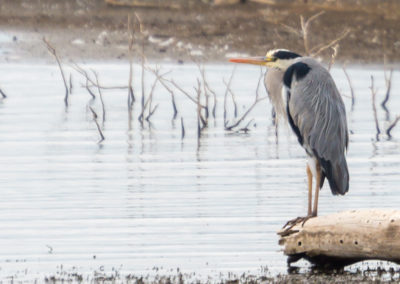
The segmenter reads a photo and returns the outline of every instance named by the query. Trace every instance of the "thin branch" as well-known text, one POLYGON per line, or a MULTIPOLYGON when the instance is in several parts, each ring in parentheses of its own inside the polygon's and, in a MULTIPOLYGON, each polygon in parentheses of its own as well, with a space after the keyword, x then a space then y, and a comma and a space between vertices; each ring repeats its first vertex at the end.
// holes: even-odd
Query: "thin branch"
POLYGON ((58 56, 55 48, 47 41, 45 37, 42 38, 42 39, 44 43, 45 43, 48 50, 54 57, 55 58, 59 68, 64 84, 65 88, 65 96, 64 101, 66 106, 68 107, 68 98, 69 92, 67 82, 64 73, 61 63, 61 62, 58 56))
POLYGON ((202 129, 207 126, 207 119, 204 118, 201 111, 203 108, 201 104, 201 83, 199 78, 197 78, 197 87, 194 87, 195 91, 197 95, 197 107, 199 111, 198 112, 199 118, 201 122, 201 129, 202 129))
POLYGON ((91 110, 93 117, 93 119, 96 125, 101 138, 98 142, 99 143, 100 143, 105 140, 105 138, 101 130, 101 128, 97 121, 97 117, 98 117, 96 113, 93 109, 93 108, 89 106, 90 111, 91 110))
POLYGON ((72 94, 73 85, 72 74, 73 73, 70 73, 69 80, 69 93, 72 94))
POLYGON ((376 95, 376 91, 374 85, 374 78, 371 74, 371 86, 370 86, 372 97, 372 106, 373 110, 374 118, 376 129, 376 140, 379 140, 379 136, 381 132, 380 129, 378 120, 377 115, 376 105, 375 101, 376 95))
POLYGON ((309 35, 308 37, 309 31, 309 27, 312 21, 313 21, 326 12, 324 11, 318 12, 320 13, 315 14, 305 21, 303 16, 301 14, 300 19, 300 21, 303 38, 305 52, 306 54, 310 54, 309 41, 309 35))
POLYGON ((392 138, 391 133, 392 130, 397 124, 400 119, 400 115, 398 116, 397 116, 395 120, 390 124, 386 131, 387 136, 388 134, 389 139, 392 138))
MULTIPOLYGON (((102 120, 104 124, 105 121, 106 114, 105 109, 105 105, 104 103, 101 89, 98 87, 97 87, 98 89, 98 91, 102 107, 102 120)), ((95 77, 97 85, 98 86, 101 84, 99 84, 99 80, 98 75, 96 71, 92 70, 93 73, 95 77)))
POLYGON ((390 97, 391 88, 392 82, 393 69, 391 69, 388 77, 387 77, 385 72, 385 81, 387 89, 386 92, 385 97, 381 104, 381 105, 383 109, 384 107, 385 111, 389 111, 388 110, 386 106, 386 102, 387 103, 390 97))
POLYGON ((93 93, 88 84, 89 82, 88 78, 87 80, 86 78, 86 83, 85 87, 88 92, 91 96, 93 100, 96 98, 95 94, 93 93))
POLYGON ((355 102, 355 95, 351 79, 350 78, 350 77, 347 72, 346 67, 347 66, 343 65, 342 69, 346 77, 350 88, 351 96, 351 109, 353 110, 355 102))
POLYGON ((3 98, 3 99, 7 98, 7 96, 4 91, 0 88, 0 94, 3 98))
POLYGON ((315 56, 319 54, 325 50, 335 45, 343 39, 350 33, 351 29, 346 29, 346 30, 342 32, 342 34, 338 36, 338 37, 327 44, 323 45, 322 44, 315 47, 310 50, 310 54, 313 56, 315 56), (315 53, 314 50, 317 50, 315 53))
POLYGON ((181 139, 183 140, 185 136, 185 130, 183 117, 181 117, 181 139))
POLYGON ((131 26, 131 19, 129 14, 128 17, 128 33, 130 38, 129 39, 129 47, 128 51, 129 57, 129 64, 130 68, 129 69, 128 88, 128 108, 131 109, 134 102, 135 102, 135 98, 133 89, 132 85, 133 77, 133 51, 134 35, 133 30, 131 26))
MULTIPOLYGON (((148 121, 149 118, 152 111, 151 112, 151 107, 152 101, 154 90, 156 86, 159 79, 159 78, 157 75, 153 83, 148 97, 146 101, 143 105, 141 112, 138 118, 141 123, 143 123, 144 114, 147 108, 148 110, 149 108, 149 114, 146 119, 148 121), (148 107, 149 105, 150 107, 148 107)), ((158 73, 159 71, 157 70, 156 72, 158 73)))
POLYGON ((268 97, 264 97, 260 98, 259 95, 260 84, 262 80, 263 74, 262 70, 260 70, 260 75, 257 86, 256 93, 255 101, 253 103, 245 113, 238 119, 236 123, 235 123, 230 126, 225 126, 225 129, 229 131, 238 126, 247 116, 254 108, 259 102, 267 98, 268 97))
POLYGON ((166 81, 170 83, 177 89, 187 97, 193 102, 197 105, 199 104, 199 105, 203 108, 207 107, 203 105, 190 95, 188 92, 184 90, 177 84, 172 80, 167 79, 163 79, 166 81))
POLYGON ((227 96, 229 92, 229 88, 232 82, 233 77, 236 70, 236 65, 232 70, 231 75, 229 79, 228 84, 226 84, 226 90, 224 96, 224 112, 223 116, 224 120, 224 127, 226 127, 228 123, 227 118, 227 96))
POLYGON ((223 82, 227 88, 228 92, 232 95, 231 96, 234 106, 234 117, 237 118, 238 113, 238 109, 235 95, 231 88, 230 89, 230 85, 223 79, 223 82))
MULTIPOLYGON (((166 83, 166 79, 164 78, 165 74, 160 74, 155 70, 148 67, 146 68, 151 71, 158 79, 162 86, 170 93, 171 97, 172 104, 174 113, 173 115, 173 119, 176 119, 178 112, 176 104, 175 95, 173 91, 166 83)), ((170 71, 166 72, 169 73, 170 71)))
POLYGON ((339 45, 339 44, 334 45, 336 46, 331 47, 333 51, 331 57, 331 59, 328 66, 328 70, 329 72, 334 63, 338 53, 339 45))

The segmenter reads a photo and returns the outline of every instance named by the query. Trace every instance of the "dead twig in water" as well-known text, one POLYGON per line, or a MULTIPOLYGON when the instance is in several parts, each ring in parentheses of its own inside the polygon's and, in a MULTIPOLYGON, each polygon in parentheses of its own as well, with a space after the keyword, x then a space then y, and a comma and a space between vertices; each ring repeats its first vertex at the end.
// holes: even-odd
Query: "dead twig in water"
MULTIPOLYGON (((98 89, 98 91, 102 107, 102 119, 104 125, 106 114, 105 109, 105 105, 104 103, 101 89, 98 87, 97 87, 98 89)), ((101 84, 99 84, 99 80, 98 75, 96 71, 92 70, 93 73, 95 77, 97 85, 98 86, 101 84)))
POLYGON ((197 101, 198 117, 200 120, 201 124, 199 124, 201 129, 207 127, 207 119, 203 117, 202 113, 202 109, 206 109, 201 105, 201 85, 202 87, 201 82, 199 78, 197 78, 197 87, 194 87, 195 91, 197 95, 197 101))
POLYGON ((67 108, 68 106, 68 98, 69 92, 67 82, 64 73, 61 63, 61 62, 58 56, 55 48, 47 41, 45 37, 42 38, 42 39, 44 43, 45 43, 48 50, 54 57, 55 58, 59 68, 64 84, 65 88, 65 96, 64 101, 67 108))
POLYGON ((130 38, 129 39, 129 47, 128 51, 129 57, 129 66, 130 66, 129 70, 128 89, 128 105, 129 109, 131 109, 135 100, 135 98, 132 85, 133 77, 133 51, 134 35, 133 30, 131 26, 131 19, 129 14, 128 16, 128 33, 130 38))
POLYGON ((88 84, 89 82, 88 78, 86 81, 86 83, 85 87, 88 92, 92 98, 92 100, 95 100, 96 96, 95 95, 90 88, 88 84))
POLYGON ((231 95, 232 100, 234 107, 234 117, 237 118, 238 113, 238 109, 235 95, 231 88, 230 89, 230 85, 223 79, 223 82, 227 88, 228 91, 231 95))
POLYGON ((103 142, 105 139, 105 138, 103 134, 100 126, 97 120, 98 117, 96 112, 94 111, 92 107, 89 106, 90 111, 92 112, 93 118, 94 121, 96 125, 101 138, 98 142, 99 143, 103 142))
MULTIPOLYGON (((264 97, 260 98, 259 95, 260 84, 262 80, 263 76, 263 73, 261 69, 260 70, 260 75, 257 86, 256 93, 255 101, 253 103, 245 113, 238 119, 236 123, 235 123, 230 126, 225 126, 225 130, 227 130, 229 131, 238 126, 247 116, 259 102, 266 99, 268 97, 264 97)), ((249 124, 249 122, 246 127, 246 129, 249 124)))
POLYGON ((373 110, 374 118, 376 129, 376 140, 380 141, 379 140, 379 137, 380 133, 381 133, 377 116, 377 112, 375 100, 376 96, 376 91, 374 85, 374 78, 371 74, 371 86, 370 86, 372 97, 372 106, 373 110))
POLYGON ((386 131, 387 136, 388 134, 389 139, 391 139, 392 138, 391 133, 392 129, 395 127, 400 119, 400 115, 398 116, 397 116, 395 120, 390 124, 386 131))
POLYGON ((193 102, 197 105, 198 105, 199 103, 202 108, 206 108, 206 106, 201 104, 201 103, 196 100, 198 99, 193 98, 190 94, 179 86, 175 81, 167 79, 164 79, 164 81, 166 81, 170 83, 178 90, 193 102))
MULTIPOLYGON (((138 118, 138 119, 143 126, 143 124, 144 114, 147 108, 149 109, 149 113, 147 117, 145 118, 148 122, 151 116, 155 111, 157 107, 157 105, 153 110, 151 109, 152 101, 154 90, 159 80, 159 78, 157 75, 153 83, 148 97, 142 108, 142 110, 138 118)), ((157 68, 156 72, 158 75, 159 70, 157 68)))
POLYGON ((200 145, 199 142, 200 144, 201 129, 202 129, 201 124, 201 122, 200 122, 202 118, 201 115, 201 108, 200 104, 201 88, 200 82, 201 81, 197 80, 198 84, 197 88, 195 87, 194 87, 197 93, 197 133, 198 145, 200 145))
POLYGON ((355 100, 355 95, 353 87, 352 82, 349 75, 348 74, 346 69, 346 65, 344 65, 343 64, 342 69, 346 77, 350 88, 351 96, 351 110, 355 109, 354 108, 355 100))
POLYGON ((70 73, 69 80, 69 91, 71 95, 72 93, 73 86, 72 77, 72 73, 70 73))
POLYGON ((393 69, 391 69, 388 77, 385 70, 385 80, 386 88, 386 93, 384 99, 381 103, 382 108, 388 113, 389 113, 388 109, 387 109, 386 105, 389 100, 390 96, 392 81, 393 69))
MULTIPOLYGON (((174 113, 173 115, 173 119, 176 119, 178 112, 176 104, 175 95, 173 91, 166 83, 167 80, 164 77, 166 73, 162 74, 158 74, 160 73, 156 70, 148 67, 146 68, 151 71, 155 76, 157 76, 159 81, 164 88, 170 93, 171 97, 172 104, 174 113)), ((170 71, 166 72, 169 73, 170 71)))
POLYGON ((0 94, 3 98, 3 99, 7 98, 7 96, 4 91, 0 88, 0 94))
POLYGON ((231 85, 234 74, 236 70, 236 65, 232 70, 232 72, 228 82, 228 84, 226 84, 226 90, 224 96, 224 111, 223 115, 224 121, 224 127, 226 128, 228 123, 227 116, 227 96, 229 92, 230 85, 231 85))
POLYGON ((185 136, 185 129, 184 124, 183 117, 181 117, 181 139, 183 140, 185 136))

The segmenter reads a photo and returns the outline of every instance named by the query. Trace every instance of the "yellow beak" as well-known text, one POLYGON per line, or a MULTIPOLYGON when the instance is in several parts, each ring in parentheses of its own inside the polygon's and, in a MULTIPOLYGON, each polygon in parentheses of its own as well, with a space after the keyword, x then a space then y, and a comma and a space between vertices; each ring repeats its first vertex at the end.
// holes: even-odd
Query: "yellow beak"
POLYGON ((271 62, 271 59, 266 57, 250 57, 248 58, 233 58, 229 59, 229 62, 240 63, 249 64, 266 66, 268 62, 271 62))

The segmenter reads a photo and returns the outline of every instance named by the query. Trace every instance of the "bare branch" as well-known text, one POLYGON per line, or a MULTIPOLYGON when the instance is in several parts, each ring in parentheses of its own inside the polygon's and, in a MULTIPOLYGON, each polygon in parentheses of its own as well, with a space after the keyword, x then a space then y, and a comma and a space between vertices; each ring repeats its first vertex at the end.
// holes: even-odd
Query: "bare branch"
POLYGON ((324 11, 322 11, 312 16, 306 21, 305 21, 303 16, 301 14, 300 19, 300 21, 303 39, 305 52, 308 56, 310 54, 309 41, 309 35, 308 37, 309 31, 309 26, 311 23, 313 21, 326 12, 324 11))
POLYGON ((352 83, 350 77, 347 72, 346 68, 345 67, 347 66, 343 65, 342 69, 346 77, 350 88, 351 96, 352 108, 351 106, 352 110, 353 110, 355 102, 355 95, 352 83))
POLYGON ((183 117, 181 117, 181 139, 183 140, 185 136, 185 129, 184 124, 183 117))
POLYGON ((338 53, 339 45, 339 44, 334 45, 336 46, 331 47, 333 51, 331 57, 331 59, 328 66, 328 70, 329 72, 331 68, 334 63, 338 53))
MULTIPOLYGON (((152 112, 151 107, 154 90, 156 86, 159 79, 159 78, 157 75, 153 83, 148 97, 146 101, 143 105, 141 112, 138 118, 141 123, 143 123, 144 114, 147 108, 148 110, 149 108, 149 114, 146 118, 147 121, 149 121, 149 117, 151 116, 152 112)), ((156 71, 158 75, 159 70, 157 69, 156 71)))
MULTIPOLYGON (((172 104, 174 112, 173 119, 176 119, 178 112, 176 105, 175 96, 175 95, 172 89, 166 84, 166 80, 164 77, 165 74, 160 74, 155 70, 148 67, 146 68, 151 71, 155 76, 157 76, 159 81, 164 88, 170 93, 171 97, 172 104)), ((169 70, 168 73, 170 72, 169 70)))
MULTIPOLYGON (((198 77, 197 79, 197 87, 194 87, 195 90, 197 94, 197 100, 198 118, 200 119, 201 123, 201 129, 202 129, 207 126, 207 120, 203 118, 201 111, 202 110, 201 99, 201 83, 198 77)), ((199 126, 200 128, 200 124, 199 122, 199 126)))
POLYGON ((130 68, 129 69, 128 88, 128 108, 131 109, 135 100, 134 92, 133 89, 132 85, 133 77, 133 51, 134 35, 133 30, 131 26, 131 19, 129 14, 128 17, 128 25, 129 43, 129 47, 128 51, 129 57, 129 64, 130 68))
POLYGON ((237 118, 237 109, 238 109, 236 100, 235 95, 231 88, 230 89, 230 85, 227 83, 226 83, 225 79, 223 79, 223 83, 224 83, 228 91, 231 95, 232 100, 234 105, 234 117, 237 118))
POLYGON ((68 106, 68 98, 69 92, 67 82, 64 73, 61 63, 61 62, 58 56, 55 48, 47 41, 45 37, 42 38, 42 39, 44 43, 45 43, 48 50, 54 57, 55 58, 59 68, 64 84, 65 88, 65 96, 64 101, 67 108, 68 106))
POLYGON ((227 86, 224 96, 224 127, 226 127, 228 123, 227 118, 227 96, 229 92, 229 86, 231 85, 234 74, 236 70, 236 65, 232 70, 232 72, 228 82, 229 83, 225 85, 227 86))
POLYGON ((7 96, 4 91, 0 88, 0 94, 3 98, 3 99, 7 98, 7 96))
POLYGON ((105 140, 105 138, 103 134, 99 124, 98 125, 97 119, 98 117, 96 113, 93 109, 93 108, 89 106, 89 108, 91 111, 93 115, 93 119, 96 125, 101 138, 98 142, 99 143, 100 143, 105 140))
POLYGON ((387 136, 388 134, 389 140, 392 137, 391 134, 392 129, 395 127, 400 119, 400 115, 398 116, 397 116, 395 120, 390 124, 386 131, 387 136))
POLYGON ((389 111, 388 110, 386 106, 386 102, 387 103, 390 97, 391 88, 392 82, 393 69, 391 69, 388 78, 385 73, 385 81, 387 89, 386 92, 385 97, 381 104, 382 108, 386 109, 385 110, 385 111, 389 111))
POLYGON ((98 75, 96 71, 92 70, 93 73, 95 77, 96 81, 99 95, 102 107, 102 119, 103 123, 104 123, 106 115, 104 102, 103 99, 102 92, 100 88, 98 87, 100 84, 99 85, 99 80, 98 75))
POLYGON ((310 54, 313 56, 315 56, 319 54, 325 50, 335 45, 343 39, 350 33, 351 29, 347 29, 343 31, 341 35, 338 36, 338 37, 327 44, 323 45, 322 44, 315 47, 310 50, 310 54), (313 51, 318 50, 315 52, 313 51))
POLYGON ((376 91, 374 85, 374 78, 371 74, 371 86, 370 86, 372 97, 372 106, 373 110, 374 118, 376 129, 376 140, 379 140, 379 136, 381 132, 380 129, 378 120, 377 116, 376 103, 375 105, 376 91))
POLYGON ((72 78, 72 73, 70 73, 69 80, 69 93, 72 94, 73 85, 72 78))
POLYGON ((260 70, 260 75, 257 86, 256 93, 255 101, 253 103, 245 113, 238 119, 236 123, 235 123, 230 126, 225 126, 225 129, 229 131, 238 126, 247 116, 254 108, 259 102, 267 98, 268 97, 264 97, 260 98, 259 95, 260 84, 262 80, 263 76, 262 70, 260 70))

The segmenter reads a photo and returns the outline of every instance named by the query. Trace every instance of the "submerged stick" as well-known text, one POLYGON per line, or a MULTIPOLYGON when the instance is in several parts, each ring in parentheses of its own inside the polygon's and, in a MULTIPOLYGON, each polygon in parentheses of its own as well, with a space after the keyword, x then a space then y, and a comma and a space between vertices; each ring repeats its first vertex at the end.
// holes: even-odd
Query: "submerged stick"
POLYGON ((390 124, 386 131, 387 136, 388 134, 389 139, 392 138, 391 132, 392 130, 397 124, 400 119, 400 115, 398 116, 397 116, 395 120, 390 124))
POLYGON ((355 109, 354 108, 355 100, 355 95, 351 79, 350 80, 350 76, 349 76, 345 67, 345 64, 342 68, 343 71, 346 77, 350 88, 351 96, 351 110, 355 109))
POLYGON ((69 92, 67 82, 64 73, 61 63, 61 62, 58 56, 55 48, 47 41, 45 37, 42 38, 43 42, 45 43, 48 50, 54 57, 55 58, 59 68, 64 84, 65 88, 65 96, 64 101, 66 106, 68 107, 68 98, 69 92))
MULTIPOLYGON (((104 103, 101 89, 99 87, 97 87, 98 89, 98 91, 102 107, 102 120, 104 124, 105 121, 106 114, 105 109, 105 105, 104 103)), ((95 76, 96 81, 97 85, 98 86, 100 85, 99 82, 98 74, 93 69, 92 71, 95 76)))
POLYGON ((129 14, 128 17, 128 33, 130 38, 129 41, 129 51, 128 49, 129 57, 129 67, 128 90, 128 108, 131 109, 135 100, 135 98, 132 85, 133 79, 133 50, 134 36, 133 31, 131 27, 131 19, 129 14))
POLYGON ((3 98, 3 99, 7 98, 7 96, 4 91, 0 88, 0 94, 3 98))
POLYGON ((183 140, 185 136, 185 130, 183 117, 181 117, 181 139, 183 140))
MULTIPOLYGON (((159 74, 158 70, 152 69, 148 67, 147 67, 156 77, 157 75, 158 80, 165 89, 169 92, 171 96, 171 100, 174 113, 173 115, 173 119, 176 119, 178 112, 176 104, 175 95, 172 89, 166 84, 166 80, 164 77, 165 74, 159 74)), ((169 73, 170 71, 166 72, 169 73)))
POLYGON ((393 69, 391 69, 388 78, 385 71, 385 81, 387 89, 386 92, 384 99, 381 103, 382 108, 388 113, 389 112, 386 106, 387 102, 389 101, 391 89, 392 81, 393 69))
POLYGON ((101 128, 97 120, 98 117, 96 112, 94 111, 92 107, 89 106, 90 111, 91 110, 93 117, 93 119, 96 125, 101 138, 98 142, 99 143, 100 143, 105 140, 105 138, 101 130, 101 128))
POLYGON ((370 86, 372 97, 372 105, 374 118, 376 129, 376 140, 379 140, 379 136, 381 132, 380 129, 378 120, 377 116, 377 112, 375 100, 376 96, 376 91, 374 87, 374 78, 371 74, 371 86, 370 86))
POLYGON ((224 121, 224 127, 226 127, 228 123, 227 118, 227 96, 229 92, 229 88, 232 82, 234 74, 236 70, 236 65, 232 70, 232 72, 228 82, 226 85, 226 88, 224 96, 224 111, 223 115, 224 121))
POLYGON ((268 97, 264 97, 260 98, 259 95, 259 91, 263 75, 261 68, 260 70, 260 75, 257 86, 256 93, 255 101, 253 103, 245 113, 238 119, 236 123, 235 123, 230 126, 225 125, 225 129, 229 131, 238 126, 247 116, 254 108, 259 102, 267 98, 268 97))
POLYGON ((71 95, 72 93, 73 86, 72 77, 72 73, 70 73, 69 80, 69 91, 71 95))

